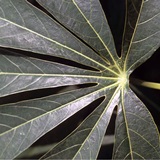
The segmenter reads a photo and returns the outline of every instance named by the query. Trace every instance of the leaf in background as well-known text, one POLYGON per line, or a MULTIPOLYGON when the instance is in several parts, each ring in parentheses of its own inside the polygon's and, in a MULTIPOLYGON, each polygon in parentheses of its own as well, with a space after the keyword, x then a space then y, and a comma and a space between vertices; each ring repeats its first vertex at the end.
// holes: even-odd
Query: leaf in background
POLYGON ((144 105, 133 92, 129 89, 125 89, 121 96, 122 97, 121 102, 119 106, 117 119, 116 124, 116 139, 114 149, 114 159, 158 159, 160 158, 159 149, 160 145, 159 134, 153 119, 151 115, 147 109, 144 105))

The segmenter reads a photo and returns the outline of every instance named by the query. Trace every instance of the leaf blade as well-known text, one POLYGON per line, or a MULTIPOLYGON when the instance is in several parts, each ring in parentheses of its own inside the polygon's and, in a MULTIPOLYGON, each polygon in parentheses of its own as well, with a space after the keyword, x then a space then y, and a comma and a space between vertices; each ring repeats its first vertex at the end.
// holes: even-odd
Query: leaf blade
POLYGON ((101 57, 94 53, 94 52, 81 42, 65 29, 44 13, 31 5, 25 1, 15 0, 11 0, 6 2, 2 1, 0 2, 1 10, 3 13, 0 17, 0 24, 1 28, 0 33, 1 37, 0 42, 0 46, 4 47, 8 47, 26 50, 35 53, 46 54, 73 60, 81 63, 93 66, 96 62, 96 66, 100 69, 104 69, 108 68, 106 63, 101 57), (15 13, 16 17, 9 13, 11 12, 15 13), (11 11, 5 13, 6 9, 11 11), (88 52, 90 54, 88 57, 88 52), (16 5, 16 10, 15 8, 16 5))
POLYGON ((125 17, 124 29, 123 33, 122 44, 122 57, 126 57, 124 56, 126 55, 129 48, 130 42, 132 38, 134 31, 134 30, 136 26, 136 22, 137 22, 140 11, 141 5, 142 5, 142 1, 138 1, 134 0, 135 1, 126 0, 125 3, 126 8, 125 17))
POLYGON ((64 93, 60 95, 56 95, 44 98, 26 101, 12 104, 4 105, 0 105, 0 122, 1 128, 0 139, 1 159, 7 159, 15 157, 32 144, 39 138, 50 130, 54 128, 68 118, 95 100, 103 96, 112 88, 116 86, 115 85, 108 87, 104 88, 101 86, 92 87, 89 89, 83 89, 75 91, 64 93), (7 118, 10 121, 6 121, 7 118))
POLYGON ((124 159, 122 158, 134 159, 138 158, 143 159, 148 159, 146 158, 153 159, 159 159, 160 155, 159 153, 160 145, 159 134, 156 126, 152 117, 147 109, 144 105, 136 96, 130 89, 126 89, 126 91, 124 91, 124 96, 125 98, 123 102, 122 102, 118 112, 118 117, 116 123, 116 140, 114 150, 114 158, 117 159, 124 159))
MULTIPOLYGON (((124 70, 131 70, 131 71, 137 67, 149 58, 159 47, 160 43, 159 44, 160 32, 159 28, 160 16, 160 5, 158 1, 158 0, 151 1, 143 0, 142 1, 142 2, 138 16, 134 30, 131 40, 126 57, 125 58, 124 70)), ((137 1, 135 0, 134 0, 135 2, 137 1)))
POLYGON ((106 97, 104 101, 89 115, 75 131, 65 139, 61 141, 61 142, 45 155, 41 158, 44 159, 58 159, 56 158, 63 159, 96 159, 100 148, 100 144, 101 144, 107 127, 114 108, 117 103, 118 98, 119 96, 118 91, 119 93, 119 87, 112 89, 111 92, 106 93, 106 97))
POLYGON ((81 84, 90 83, 102 83, 106 84, 106 79, 108 79, 111 83, 116 81, 116 77, 110 77, 111 75, 106 76, 108 73, 104 73, 94 72, 77 68, 59 64, 57 63, 42 60, 38 59, 15 54, 14 52, 10 52, 6 50, 1 50, 3 54, 0 54, 0 97, 3 97, 8 95, 32 90, 53 87, 51 88, 62 86, 81 84))
POLYGON ((77 35, 85 41, 89 45, 99 53, 100 53, 102 57, 108 61, 111 65, 115 65, 119 70, 119 66, 117 66, 116 61, 118 58, 113 41, 112 35, 108 24, 102 9, 99 1, 98 0, 86 1, 76 1, 78 0, 66 1, 61 0, 59 1, 51 1, 37 0, 40 4, 48 10, 58 21, 66 26, 77 35))

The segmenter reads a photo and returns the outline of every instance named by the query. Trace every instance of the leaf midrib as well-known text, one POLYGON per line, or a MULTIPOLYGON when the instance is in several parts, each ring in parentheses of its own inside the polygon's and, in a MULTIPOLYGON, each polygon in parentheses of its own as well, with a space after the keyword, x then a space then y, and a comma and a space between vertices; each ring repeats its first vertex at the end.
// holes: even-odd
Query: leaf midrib
MULTIPOLYGON (((135 26, 134 31, 131 38, 128 50, 126 54, 126 56, 124 62, 124 67, 123 68, 124 72, 127 72, 127 62, 128 58, 132 45, 133 40, 135 36, 137 29, 141 14, 144 3, 144 0, 142 0, 141 6, 138 14, 137 20, 135 26)), ((129 67, 128 72, 130 68, 131 67, 129 67)))
POLYGON ((107 70, 115 74, 116 75, 118 75, 118 73, 117 73, 113 70, 106 66, 102 64, 97 61, 96 61, 89 57, 71 48, 56 41, 47 37, 32 30, 30 30, 30 29, 23 26, 21 26, 13 22, 6 19, 0 17, 0 20, 4 21, 8 23, 16 26, 27 31, 29 31, 29 32, 34 34, 47 40, 60 46, 73 52, 93 62, 96 64, 97 64, 107 70))
POLYGON ((99 39, 109 54, 114 63, 114 64, 118 70, 120 74, 122 72, 116 61, 112 55, 112 54, 109 49, 104 42, 100 36, 90 22, 83 13, 75 1, 76 0, 72 0, 72 1, 76 7, 82 15, 93 31, 99 39))
MULTIPOLYGON (((72 101, 72 102, 65 104, 60 107, 56 108, 56 109, 45 113, 39 116, 28 121, 24 123, 22 123, 22 124, 12 128, 13 129, 7 130, 9 131, 3 132, 4 133, 0 134, 0 137, 12 131, 14 131, 18 128, 25 125, 26 124, 31 123, 35 120, 41 117, 56 111, 57 110, 61 109, 67 105, 67 106, 71 103, 73 103, 77 101, 78 100, 82 99, 86 96, 88 96, 97 92, 99 92, 103 90, 115 87, 119 84, 117 83, 119 82, 115 83, 106 87, 99 89, 98 90, 84 96, 72 101)), ((3 154, 5 150, 3 150, 2 154, 3 156, 3 154)), ((65 120, 66 118, 61 121, 61 122, 65 120)), ((58 125, 58 123, 55 127, 54 125, 54 128, 58 125)))
POLYGON ((2 136, 7 133, 12 131, 13 130, 17 129, 17 128, 33 121, 41 117, 56 111, 57 110, 61 109, 66 106, 67 106, 71 103, 73 103, 77 101, 78 100, 80 100, 86 97, 87 96, 94 94, 97 92, 103 91, 103 90, 112 88, 118 86, 119 83, 117 82, 115 83, 110 85, 99 89, 95 91, 84 96, 74 100, 71 102, 64 104, 61 106, 51 111, 45 113, 41 115, 36 117, 36 118, 31 119, 25 123, 22 123, 22 124, 12 128, 12 129, 0 134, 0 136, 2 136))
POLYGON ((99 76, 89 75, 85 75, 81 74, 83 75, 69 74, 51 74, 41 73, 43 74, 37 73, 20 73, 16 72, 18 73, 14 72, 15 73, 11 72, 0 72, 0 76, 3 75, 13 75, 18 76, 16 75, 21 76, 34 76, 49 77, 74 77, 83 78, 98 79, 114 80, 118 80, 118 77, 113 77, 99 76))
MULTIPOLYGON (((89 137, 97 125, 101 118, 104 113, 105 111, 106 113, 106 111, 111 103, 112 103, 112 99, 113 100, 115 96, 118 92, 120 90, 121 86, 119 85, 113 94, 106 107, 101 115, 98 120, 95 124, 93 128, 91 130, 88 136, 89 137)), ((80 151, 82 147, 87 140, 86 138, 85 140, 81 145, 80 149, 77 151, 80 151)), ((73 157, 75 158, 76 157, 78 153, 75 153, 77 154, 73 157)), ((103 139, 102 138, 102 140, 103 140, 103 139)))
MULTIPOLYGON (((83 146, 86 142, 88 137, 90 136, 97 125, 99 121, 104 113, 105 112, 107 112, 105 111, 109 108, 108 107, 114 98, 116 94, 117 94, 120 89, 120 85, 119 85, 113 94, 106 107, 102 113, 98 120, 95 124, 93 128, 82 129, 85 130, 91 129, 87 137, 83 142, 84 143, 78 144, 73 145, 76 146, 80 146, 78 150, 72 159, 74 159, 82 148, 83 146)), ((68 150, 68 148, 63 150, 59 152, 58 152, 55 154, 48 157, 47 158, 47 159, 60 153, 66 150, 68 150)), ((79 127, 84 124, 83 123, 83 122, 82 122, 79 127)), ((68 134, 68 138, 71 134, 72 136, 72 132, 69 136, 68 134)), ((69 146, 69 149, 73 147, 72 145, 70 148, 69 146)), ((80 132, 83 130, 78 131, 80 132)), ((63 141, 59 142, 62 143, 62 142, 63 141)), ((105 100, 102 102, 103 103, 105 100)), ((74 130, 73 132, 75 132, 74 130)))
POLYGON ((124 119, 126 130, 127 137, 129 142, 127 143, 129 143, 129 147, 130 153, 127 153, 131 155, 131 159, 133 160, 133 153, 131 141, 130 136, 128 124, 128 120, 127 120, 125 108, 124 103, 125 97, 124 99, 125 96, 124 95, 125 93, 124 92, 125 88, 122 88, 121 92, 121 96, 122 110, 124 118, 124 119))

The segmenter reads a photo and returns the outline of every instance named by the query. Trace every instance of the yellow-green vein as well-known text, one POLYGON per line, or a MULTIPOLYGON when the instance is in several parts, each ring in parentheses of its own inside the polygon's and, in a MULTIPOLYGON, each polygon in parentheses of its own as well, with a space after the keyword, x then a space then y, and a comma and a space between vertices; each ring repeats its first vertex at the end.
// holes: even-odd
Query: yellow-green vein
POLYGON ((124 72, 126 72, 127 62, 130 50, 131 50, 132 43, 137 30, 137 28, 139 21, 142 10, 143 6, 144 0, 142 0, 140 9, 136 23, 133 34, 131 39, 127 53, 125 58, 124 65, 123 70, 124 68, 124 72))
POLYGON ((97 61, 96 61, 85 55, 71 48, 56 41, 47 37, 45 37, 45 36, 38 33, 23 26, 21 26, 15 23, 3 18, 0 18, 0 20, 4 21, 20 28, 30 32, 31 33, 32 33, 51 42, 56 44, 62 47, 75 53, 93 62, 96 64, 97 64, 107 70, 115 74, 116 75, 118 75, 118 73, 117 73, 111 69, 102 64, 97 61))
POLYGON ((109 54, 115 65, 119 72, 121 73, 121 70, 114 58, 112 54, 102 39, 95 29, 90 22, 86 17, 79 7, 76 3, 75 0, 72 0, 74 4, 82 15, 91 28, 97 36, 105 48, 109 54))
POLYGON ((131 156, 131 159, 133 160, 133 154, 131 141, 130 136, 128 125, 128 121, 127 121, 125 108, 124 103, 124 87, 122 87, 121 92, 121 102, 123 115, 125 123, 126 131, 129 143, 129 148, 131 156))

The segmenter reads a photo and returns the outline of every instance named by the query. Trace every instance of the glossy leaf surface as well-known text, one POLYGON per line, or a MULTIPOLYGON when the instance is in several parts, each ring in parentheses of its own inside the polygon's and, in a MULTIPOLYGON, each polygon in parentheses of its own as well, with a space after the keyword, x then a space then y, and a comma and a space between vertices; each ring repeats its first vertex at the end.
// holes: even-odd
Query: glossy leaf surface
POLYGON ((119 106, 117 119, 115 148, 114 149, 114 159, 149 159, 146 157, 152 157, 152 159, 157 159, 158 156, 160 159, 159 151, 159 147, 160 143, 159 136, 152 117, 147 109, 144 105, 136 96, 130 89, 125 89, 121 94, 123 100, 121 100, 121 104, 119 106), (128 149, 126 149, 126 146, 128 146, 128 149), (149 150, 151 152, 145 152, 149 150))
POLYGON ((3 96, 8 96, 6 95, 22 92, 36 89, 63 86, 81 84, 89 83, 93 83, 97 84, 102 82, 99 81, 103 81, 102 84, 107 85, 113 82, 113 81, 116 82, 117 78, 115 77, 111 77, 112 74, 106 72, 102 73, 84 70, 73 67, 68 66, 55 63, 49 62, 43 60, 39 60, 34 58, 30 58, 25 56, 17 55, 13 52, 4 50, 5 49, 1 49, 0 62, 1 70, 0 77, 2 77, 0 80, 0 88, 1 90, 0 95, 3 96), (105 76, 101 76, 104 75, 105 73, 105 76), (108 81, 105 80, 108 79, 108 81))
POLYGON ((20 0, 0 0, 0 103, 0 159, 13 159, 25 150, 41 137, 81 110, 104 96, 104 99, 73 132, 60 142, 52 149, 41 158, 44 159, 96 159, 102 142, 103 137, 107 128, 113 111, 116 105, 118 105, 118 114, 117 112, 115 143, 113 157, 115 159, 160 159, 159 150, 159 134, 153 119, 145 106, 136 96, 129 87, 129 79, 130 73, 152 55, 156 49, 160 46, 160 32, 159 28, 160 24, 160 5, 159 0, 148 1, 140 0, 126 0, 126 12, 122 48, 122 56, 119 58, 116 52, 111 31, 100 4, 99 0, 39 0, 36 1, 49 12, 51 16, 30 4, 29 2, 20 0), (25 93, 26 95, 39 90, 50 88, 54 89, 65 86, 82 85, 87 85, 84 88, 76 89, 38 98, 26 98, 17 102, 16 100, 12 103, 3 103, 3 98, 13 97, 17 94, 20 96, 25 93), (14 49, 24 50, 25 54, 22 52, 14 49), (62 61, 55 61, 57 57, 62 61))
POLYGON ((114 108, 115 104, 117 104, 117 97, 119 97, 119 91, 114 89, 114 91, 112 88, 112 90, 107 93, 106 92, 106 97, 104 101, 100 104, 98 108, 93 111, 80 125, 69 137, 65 139, 56 146, 49 152, 41 158, 44 159, 46 158, 49 159, 93 159, 98 156, 98 152, 100 148, 100 144, 101 144, 107 127, 112 113, 114 108), (109 104, 106 106, 107 102, 109 104))
POLYGON ((63 1, 63 0, 56 1, 52 0, 50 1, 41 0, 37 0, 39 3, 43 5, 46 9, 50 11, 50 12, 56 19, 62 23, 77 35, 85 41, 100 54, 106 59, 109 64, 111 64, 116 65, 115 60, 119 59, 118 58, 118 57, 115 50, 112 35, 104 14, 100 5, 99 1, 95 0, 90 1, 76 0, 63 1))
MULTIPOLYGON (((158 0, 152 0, 154 1, 146 0, 139 0, 141 1, 135 0, 130 0, 126 1, 127 5, 128 5, 127 10, 126 26, 127 30, 129 27, 130 29, 129 33, 132 34, 129 36, 130 42, 127 44, 129 45, 125 59, 126 69, 134 69, 141 64, 147 59, 158 49, 160 45, 159 43, 160 35, 160 31, 158 23, 159 23, 160 19, 160 10, 159 12, 160 5, 158 0), (132 19, 134 20, 132 22, 131 18, 132 19)), ((128 39, 128 35, 127 38, 125 41, 129 40, 128 39)))

